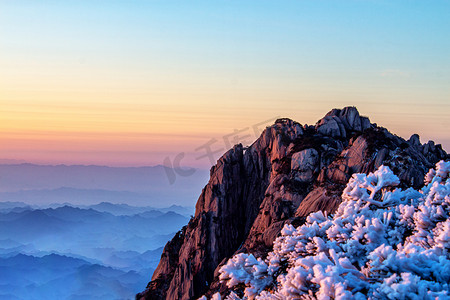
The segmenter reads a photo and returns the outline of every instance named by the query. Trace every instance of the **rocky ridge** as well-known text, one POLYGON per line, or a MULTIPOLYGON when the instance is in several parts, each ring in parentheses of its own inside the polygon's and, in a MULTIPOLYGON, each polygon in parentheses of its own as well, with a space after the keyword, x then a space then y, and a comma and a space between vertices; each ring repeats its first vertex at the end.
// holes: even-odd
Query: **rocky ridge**
POLYGON ((303 224, 308 213, 320 210, 333 213, 340 203, 343 189, 353 173, 369 173, 384 165, 389 166, 399 178, 404 186, 421 187, 425 173, 438 161, 450 158, 441 146, 431 141, 422 145, 418 135, 413 135, 408 141, 370 122, 368 118, 361 116, 355 107, 332 110, 314 126, 302 125, 289 119, 278 119, 275 124, 265 129, 257 140, 248 149, 238 144, 224 154, 211 169, 210 180, 203 190, 197 202, 195 214, 188 224, 166 245, 159 264, 146 290, 136 296, 137 299, 195 299, 202 295, 226 289, 218 279, 218 269, 232 254, 243 252, 254 253, 261 257, 270 251, 273 243, 285 224, 291 223, 295 226, 303 224))

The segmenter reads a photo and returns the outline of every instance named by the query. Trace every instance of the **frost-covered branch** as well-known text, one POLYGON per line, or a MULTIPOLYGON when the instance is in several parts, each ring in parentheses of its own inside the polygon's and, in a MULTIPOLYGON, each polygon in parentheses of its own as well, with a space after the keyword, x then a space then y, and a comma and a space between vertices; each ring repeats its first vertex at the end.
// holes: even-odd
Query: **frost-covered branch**
MULTIPOLYGON (((308 216, 305 224, 296 228, 291 225, 285 225, 265 261, 256 258, 251 254, 238 254, 228 261, 220 270, 220 278, 230 288, 245 286, 242 299, 436 299, 450 299, 450 293, 450 162, 441 161, 425 177, 426 186, 420 192, 410 188, 406 190, 393 188, 400 182, 388 167, 383 166, 370 175, 354 174, 342 194, 342 202, 334 215, 330 217, 320 212, 313 213, 308 216)), ((236 292, 227 293, 227 299, 241 299, 236 292)))

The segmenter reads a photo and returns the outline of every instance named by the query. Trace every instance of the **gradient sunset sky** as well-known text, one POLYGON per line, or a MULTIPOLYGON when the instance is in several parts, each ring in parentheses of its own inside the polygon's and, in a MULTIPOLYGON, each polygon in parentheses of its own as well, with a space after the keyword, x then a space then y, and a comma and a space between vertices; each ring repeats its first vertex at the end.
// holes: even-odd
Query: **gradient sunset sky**
POLYGON ((279 117, 289 117, 303 124, 313 124, 331 109, 354 105, 374 122, 407 139, 414 133, 418 133, 423 143, 432 138, 450 152, 450 1, 59 1, 37 1, 1 0, 0 5, 0 160, 5 161, 23 161, 46 164, 93 164, 123 166, 155 165, 182 152, 186 153, 184 165, 207 167, 211 164, 197 148, 216 139, 211 145, 217 157, 229 146, 223 138, 238 129, 248 144, 256 138, 255 127, 262 129, 279 117))

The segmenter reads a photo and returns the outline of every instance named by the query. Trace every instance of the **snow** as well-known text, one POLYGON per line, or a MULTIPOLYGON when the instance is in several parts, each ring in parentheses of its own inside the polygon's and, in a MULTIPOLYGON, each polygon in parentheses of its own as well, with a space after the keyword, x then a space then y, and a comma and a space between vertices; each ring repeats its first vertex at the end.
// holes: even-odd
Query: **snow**
POLYGON ((268 277, 268 267, 266 263, 259 258, 257 259, 251 254, 242 253, 237 255, 236 255, 227 262, 220 270, 220 280, 227 281, 227 286, 232 287, 240 283, 244 283, 248 286, 245 291, 245 295, 251 297, 260 292, 270 283, 271 278, 268 277))
POLYGON ((398 178, 387 166, 382 166, 372 174, 354 174, 343 191, 342 202, 334 215, 329 216, 319 211, 309 215, 305 224, 296 228, 291 225, 285 225, 280 236, 274 241, 273 250, 265 259, 256 258, 251 254, 239 253, 220 268, 220 280, 225 283, 230 290, 225 299, 324 299, 450 299, 450 162, 440 161, 425 177, 425 186, 420 190, 394 188, 400 183, 398 178))

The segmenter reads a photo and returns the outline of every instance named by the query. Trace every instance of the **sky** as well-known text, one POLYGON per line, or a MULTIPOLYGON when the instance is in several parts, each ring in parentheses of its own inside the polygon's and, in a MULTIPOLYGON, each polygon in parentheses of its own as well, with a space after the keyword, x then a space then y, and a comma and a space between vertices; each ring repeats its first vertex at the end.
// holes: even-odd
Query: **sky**
POLYGON ((450 1, 128 1, 42 1, 0 0, 0 162, 24 161, 43 164, 93 164, 117 166, 157 165, 183 158, 183 165, 208 168, 236 139, 250 144, 263 128, 279 117, 289 117, 303 124, 314 124, 331 109, 354 105, 374 122, 407 139, 412 133, 419 133, 422 143, 432 139, 450 152, 450 1), (213 160, 203 154, 207 145, 216 153, 213 160))

